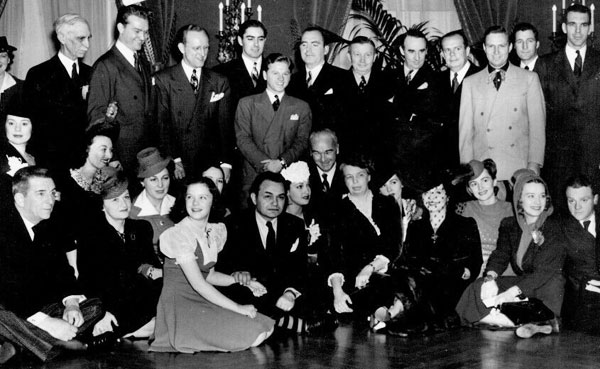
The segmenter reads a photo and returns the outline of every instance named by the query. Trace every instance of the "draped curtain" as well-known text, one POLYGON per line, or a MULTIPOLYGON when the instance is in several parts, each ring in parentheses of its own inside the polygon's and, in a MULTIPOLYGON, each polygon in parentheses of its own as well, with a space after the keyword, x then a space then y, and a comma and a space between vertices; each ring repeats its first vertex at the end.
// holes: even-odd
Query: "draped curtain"
POLYGON ((518 15, 517 13, 519 0, 454 0, 457 12, 464 31, 470 44, 475 44, 480 42, 485 30, 492 25, 501 25, 510 31, 516 20, 518 15))
POLYGON ((388 0, 381 2, 384 8, 403 23, 407 27, 426 21, 428 22, 427 26, 431 31, 430 36, 438 36, 457 29, 461 29, 461 25, 453 0, 396 0, 394 1, 388 0))

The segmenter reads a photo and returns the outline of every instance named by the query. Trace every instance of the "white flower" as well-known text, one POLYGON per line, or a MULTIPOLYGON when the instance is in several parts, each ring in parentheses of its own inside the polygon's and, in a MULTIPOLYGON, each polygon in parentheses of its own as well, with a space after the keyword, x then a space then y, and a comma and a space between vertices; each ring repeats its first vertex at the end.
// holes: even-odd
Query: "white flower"
POLYGON ((536 245, 540 246, 542 245, 544 241, 544 237, 541 231, 540 230, 536 230, 532 232, 532 236, 533 240, 536 245))
POLYGON ((10 170, 6 173, 12 177, 19 169, 29 166, 27 162, 23 162, 21 158, 7 155, 8 163, 10 170))
POLYGON ((308 181, 310 175, 309 168, 306 162, 302 161, 298 161, 292 163, 286 168, 281 171, 281 175, 288 181, 292 183, 299 183, 303 182, 308 181))
POLYGON ((315 224, 315 220, 313 219, 311 223, 306 229, 309 233, 309 245, 307 246, 310 246, 319 239, 320 235, 321 236, 319 224, 315 224))

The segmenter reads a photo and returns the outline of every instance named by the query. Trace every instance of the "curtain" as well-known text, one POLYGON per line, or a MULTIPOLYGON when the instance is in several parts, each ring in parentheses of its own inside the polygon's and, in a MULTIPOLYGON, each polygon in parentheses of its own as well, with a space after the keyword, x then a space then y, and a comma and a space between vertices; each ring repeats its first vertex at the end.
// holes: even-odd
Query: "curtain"
POLYGON ((154 52, 155 63, 154 67, 156 71, 170 65, 170 53, 176 30, 176 21, 175 0, 149 0, 142 4, 151 10, 150 29, 150 35, 154 52))
POLYGON ((10 72, 19 78, 24 79, 29 68, 42 62, 54 55, 57 51, 53 42, 53 21, 60 16, 69 12, 77 13, 84 17, 90 25, 92 36, 89 49, 83 61, 87 64, 91 64, 110 47, 113 41, 113 29, 116 16, 116 8, 113 1, 107 0, 9 0, 0 18, 0 35, 6 35, 9 43, 18 49, 15 53, 15 59, 10 72))
POLYGON ((454 1, 462 27, 469 42, 472 45, 480 42, 486 28, 493 25, 499 25, 504 27, 510 31, 516 20, 519 0, 454 0, 454 1))
POLYGON ((448 32, 455 30, 460 29, 461 25, 453 0, 394 0, 382 1, 383 7, 392 15, 398 19, 409 28, 413 25, 418 24, 424 21, 428 21, 428 26, 431 36, 440 36, 448 32))

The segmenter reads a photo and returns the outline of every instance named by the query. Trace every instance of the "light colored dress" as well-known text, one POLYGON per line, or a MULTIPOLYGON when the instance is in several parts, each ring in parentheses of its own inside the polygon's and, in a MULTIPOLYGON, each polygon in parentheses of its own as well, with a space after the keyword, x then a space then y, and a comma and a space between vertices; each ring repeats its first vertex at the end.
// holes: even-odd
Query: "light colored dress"
POLYGON ((248 349, 261 333, 270 331, 274 325, 274 321, 260 313, 253 319, 218 306, 207 300, 191 287, 178 263, 195 259, 204 277, 208 275, 225 243, 227 235, 226 227, 222 224, 208 224, 205 231, 200 231, 193 220, 187 217, 173 227, 166 230, 160 237, 160 248, 165 256, 163 289, 157 307, 155 334, 155 340, 150 347, 149 351, 194 353, 200 351, 238 351, 248 349))

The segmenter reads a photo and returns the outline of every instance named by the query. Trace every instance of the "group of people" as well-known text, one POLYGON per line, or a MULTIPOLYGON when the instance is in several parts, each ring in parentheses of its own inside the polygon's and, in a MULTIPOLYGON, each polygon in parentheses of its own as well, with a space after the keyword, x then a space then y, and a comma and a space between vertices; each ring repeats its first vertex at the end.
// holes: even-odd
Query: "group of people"
POLYGON ((87 20, 76 14, 62 15, 54 24, 60 49, 55 57, 30 69, 24 82, 7 73, 16 49, 0 36, 0 115, 7 133, 0 147, 0 201, 5 220, 0 225, 0 364, 24 349, 45 362, 63 351, 107 347, 119 339, 149 339, 151 352, 239 351, 262 344, 276 329, 308 335, 331 331, 341 322, 369 323, 371 330, 401 336, 435 333, 468 324, 514 327, 519 337, 558 331, 562 326, 597 333, 600 302, 600 259, 596 252, 596 217, 600 131, 593 124, 598 105, 595 80, 600 72, 598 53, 585 45, 591 18, 589 8, 576 4, 565 10, 566 47, 554 54, 537 58, 537 29, 528 23, 517 24, 512 34, 494 25, 485 32, 483 46, 489 63, 481 71, 469 57, 468 39, 458 30, 440 38, 447 71, 435 73, 427 63, 428 41, 418 29, 407 30, 400 47, 405 62, 400 70, 377 70, 377 44, 359 35, 349 44, 350 71, 325 62, 329 47, 320 28, 307 27, 297 47, 303 64, 294 75, 292 59, 277 52, 262 58, 268 30, 260 21, 249 20, 239 26, 240 57, 211 69, 205 67, 210 36, 200 25, 186 25, 177 32, 174 47, 182 61, 155 74, 141 52, 149 30, 148 11, 137 4, 119 8, 116 23, 118 35, 115 45, 90 67, 80 62, 89 47, 91 33, 87 20), (508 61, 513 45, 521 64, 508 61))

